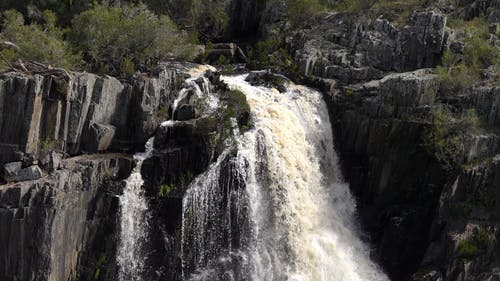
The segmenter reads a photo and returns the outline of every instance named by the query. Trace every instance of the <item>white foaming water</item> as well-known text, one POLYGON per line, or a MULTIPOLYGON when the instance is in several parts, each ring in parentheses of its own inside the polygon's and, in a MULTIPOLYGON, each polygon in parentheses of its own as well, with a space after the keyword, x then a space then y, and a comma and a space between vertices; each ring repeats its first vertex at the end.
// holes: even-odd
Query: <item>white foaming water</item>
POLYGON ((251 259, 250 280, 344 281, 369 280, 389 280, 369 258, 369 249, 361 242, 356 233, 355 214, 355 202, 351 195, 347 184, 343 182, 335 153, 332 133, 326 106, 320 93, 308 88, 289 84, 287 93, 280 94, 277 90, 261 87, 254 87, 245 81, 246 75, 222 78, 231 88, 242 91, 247 97, 255 124, 255 129, 246 133, 240 138, 237 160, 240 164, 239 173, 245 175, 246 189, 250 210, 249 214, 251 221, 251 238, 247 250, 251 259))
MULTIPOLYGON (((144 182, 141 173, 142 162, 149 157, 153 150, 154 137, 147 141, 145 148, 145 152, 134 155, 134 158, 137 162, 136 166, 127 180, 123 193, 120 197, 120 240, 118 244, 117 261, 119 269, 118 278, 121 281, 139 281, 143 280, 143 275, 146 268, 146 256, 144 252, 144 246, 147 238, 149 216, 148 211, 148 205, 142 187, 144 182)), ((219 101, 210 91, 210 83, 207 78, 201 76, 207 70, 214 70, 212 66, 201 65, 188 71, 192 78, 186 79, 186 87, 179 92, 177 97, 172 104, 172 116, 181 102, 188 97, 189 93, 194 93, 201 101, 202 105, 207 113, 213 112, 218 107, 219 101)), ((169 120, 162 123, 161 126, 170 127, 174 125, 179 121, 169 120)))
POLYGON ((140 281, 145 268, 145 260, 142 251, 144 242, 147 237, 148 219, 148 205, 144 196, 144 192, 142 186, 144 182, 141 175, 141 167, 144 160, 149 157, 153 149, 154 138, 150 138, 146 144, 145 152, 134 155, 134 159, 138 162, 136 166, 129 177, 126 181, 126 187, 120 197, 120 239, 118 247, 117 260, 119 268, 119 275, 118 277, 120 281, 140 281))
POLYGON ((187 86, 181 90, 176 98, 172 104, 172 117, 178 108, 180 103, 184 100, 190 98, 188 94, 193 93, 199 99, 203 102, 203 106, 205 107, 204 113, 208 114, 212 113, 215 109, 217 109, 219 104, 219 100, 216 96, 211 93, 210 88, 210 82, 207 78, 202 76, 203 77, 194 77, 186 79, 187 86))

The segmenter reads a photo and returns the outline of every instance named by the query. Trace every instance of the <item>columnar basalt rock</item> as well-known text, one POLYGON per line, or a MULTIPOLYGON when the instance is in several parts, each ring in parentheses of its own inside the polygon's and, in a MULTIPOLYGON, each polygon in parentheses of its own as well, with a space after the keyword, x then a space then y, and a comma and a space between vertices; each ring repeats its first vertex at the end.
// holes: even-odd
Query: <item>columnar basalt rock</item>
POLYGON ((31 76, 17 73, 4 73, 0 77, 0 164, 19 161, 23 154, 36 156, 44 150, 50 149, 57 150, 73 155, 85 152, 91 153, 101 151, 132 151, 142 146, 160 123, 169 113, 169 103, 175 93, 175 89, 182 84, 183 77, 179 69, 162 65, 156 78, 139 77, 131 82, 123 82, 108 76, 102 77, 87 73, 75 73, 66 81, 38 75, 31 76))
POLYGON ((412 280, 491 280, 498 276, 495 250, 499 247, 497 242, 499 235, 496 219, 500 214, 496 193, 498 189, 498 156, 500 152, 500 139, 492 128, 498 126, 497 109, 497 100, 500 96, 495 85, 468 90, 459 94, 442 91, 432 71, 426 69, 407 73, 390 74, 382 79, 359 84, 350 85, 331 93, 331 109, 336 139, 345 171, 350 180, 351 188, 358 197, 360 216, 364 225, 370 233, 380 261, 394 280, 407 280, 411 275, 412 280), (483 127, 462 136, 452 161, 457 168, 445 168, 426 147, 424 138, 429 129, 433 110, 444 106, 459 115, 473 109, 484 122, 483 127), (470 245, 478 248, 470 255, 463 251, 464 243, 478 243, 475 232, 488 237, 488 244, 470 245))
POLYGON ((328 79, 336 79, 344 83, 352 83, 382 78, 384 72, 393 71, 407 71, 436 66, 445 46, 445 36, 446 16, 436 12, 417 12, 413 14, 408 25, 399 29, 385 19, 367 19, 360 16, 356 17, 351 14, 337 13, 332 13, 319 19, 308 28, 296 31, 288 40, 291 49, 295 51, 295 59, 302 73, 328 79))
MULTIPOLYGON (((82 156, 66 159, 61 162, 61 168, 45 178, 0 186, 0 220, 2 224, 0 231, 0 279, 8 281, 19 280, 72 280, 77 277, 78 267, 85 268, 93 274, 96 260, 84 259, 84 254, 90 250, 99 239, 106 239, 114 234, 100 231, 104 220, 115 215, 117 206, 113 194, 120 192, 119 184, 112 185, 111 180, 119 181, 129 174, 133 163, 129 156, 117 155, 106 155, 82 156)), ((114 242, 108 241, 109 251, 109 260, 113 257, 112 246, 114 242)), ((101 251, 106 251, 106 247, 102 247, 101 251)))

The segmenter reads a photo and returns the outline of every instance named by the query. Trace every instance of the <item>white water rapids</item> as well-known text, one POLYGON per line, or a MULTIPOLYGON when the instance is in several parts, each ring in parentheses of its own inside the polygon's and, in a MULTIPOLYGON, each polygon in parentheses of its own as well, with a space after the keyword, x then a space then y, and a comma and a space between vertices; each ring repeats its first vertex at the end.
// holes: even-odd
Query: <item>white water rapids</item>
MULTIPOLYGON (((208 170, 194 179, 183 198, 180 255, 181 271, 179 275, 182 280, 203 281, 386 281, 387 277, 369 257, 369 249, 358 237, 355 219, 355 202, 340 173, 327 108, 320 93, 309 88, 287 83, 287 93, 280 93, 274 88, 251 86, 245 79, 247 75, 222 77, 232 90, 238 90, 245 94, 251 110, 254 127, 241 135, 236 128, 233 138, 237 150, 226 149, 208 170)), ((120 199, 121 211, 121 233, 118 258, 120 280, 138 281, 145 266, 140 254, 141 242, 145 237, 147 205, 141 190, 140 159, 139 163, 127 182, 127 187, 120 199)), ((197 87, 191 79, 187 84, 195 88, 197 96, 210 90, 197 87)), ((179 101, 187 96, 187 90, 182 90, 173 107, 178 108, 179 101)), ((175 121, 168 121, 163 126, 175 126, 175 121)))
POLYGON ((253 280, 278 280, 273 274, 283 275, 285 280, 323 281, 388 280, 369 258, 368 249, 356 235, 355 216, 355 202, 350 193, 348 186, 342 179, 337 162, 327 108, 320 93, 306 87, 289 84, 286 93, 280 93, 275 89, 253 86, 244 80, 246 75, 232 77, 224 77, 224 81, 233 89, 239 90, 246 95, 256 128, 242 136, 237 157, 250 165, 247 181, 254 240, 250 247, 253 251, 251 255, 254 260, 253 280), (264 161, 267 169, 263 172, 261 166, 258 170, 257 163, 264 161), (270 267, 277 266, 278 270, 270 267))
POLYGON ((235 133, 235 137, 238 148, 233 170, 224 172, 224 154, 209 170, 194 181, 183 202, 183 244, 187 250, 183 250, 184 268, 196 268, 194 273, 183 278, 195 281, 201 280, 306 281, 377 281, 388 279, 369 258, 369 250, 356 235, 355 204, 348 187, 340 175, 327 108, 320 93, 306 87, 288 84, 286 93, 280 93, 275 89, 253 86, 245 81, 246 75, 222 77, 230 88, 244 93, 250 106, 255 128, 242 135, 235 133), (237 183, 244 181, 243 190, 237 183), (235 229, 235 219, 240 226, 235 229), (220 251, 224 246, 228 251, 220 251))

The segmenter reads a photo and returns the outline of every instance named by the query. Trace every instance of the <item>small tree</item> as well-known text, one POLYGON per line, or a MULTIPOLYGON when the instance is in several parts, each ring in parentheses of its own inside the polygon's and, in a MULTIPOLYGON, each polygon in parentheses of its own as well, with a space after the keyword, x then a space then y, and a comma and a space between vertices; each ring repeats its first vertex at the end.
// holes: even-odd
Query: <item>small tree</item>
POLYGON ((194 48, 189 44, 187 34, 180 31, 168 16, 159 16, 149 11, 144 4, 121 7, 114 7, 106 5, 96 5, 91 9, 80 14, 73 19, 72 24, 73 31, 71 37, 74 44, 84 52, 87 62, 92 65, 95 71, 102 71, 117 74, 124 70, 129 74, 134 71, 132 67, 136 67, 142 70, 146 70, 160 60, 166 59, 170 57, 185 58, 193 56, 194 48))
POLYGON ((45 11, 44 16, 45 20, 45 24, 41 25, 35 24, 26 25, 23 16, 18 12, 14 10, 7 10, 2 15, 3 21, 0 36, 0 41, 4 41, 11 42, 18 46, 20 50, 15 50, 11 48, 4 48, 0 50, 1 60, 0 67, 3 68, 21 58, 34 60, 45 63, 61 67, 72 68, 79 62, 80 57, 72 52, 67 42, 63 40, 63 31, 54 25, 56 20, 55 14, 49 11, 45 11))

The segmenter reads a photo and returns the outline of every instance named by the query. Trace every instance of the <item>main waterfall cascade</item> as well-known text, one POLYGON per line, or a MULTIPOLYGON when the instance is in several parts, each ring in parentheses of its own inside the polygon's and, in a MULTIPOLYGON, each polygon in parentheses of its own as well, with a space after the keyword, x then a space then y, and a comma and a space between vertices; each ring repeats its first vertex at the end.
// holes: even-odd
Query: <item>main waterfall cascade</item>
MULTIPOLYGON (((283 94, 272 88, 254 86, 245 81, 246 75, 222 77, 231 90, 238 90, 245 94, 250 107, 254 126, 244 133, 240 133, 235 123, 232 143, 204 173, 196 177, 190 184, 182 200, 182 215, 180 257, 182 280, 205 281, 338 281, 370 280, 389 280, 369 258, 369 249, 359 240, 355 218, 355 202, 342 178, 337 163, 328 111, 320 93, 309 88, 288 83, 283 94)), ((121 199, 121 239, 118 252, 119 280, 141 280, 141 273, 146 265, 140 253, 141 244, 147 227, 147 205, 141 190, 140 161, 127 182, 127 186, 121 199)), ((194 88, 197 95, 207 96, 208 108, 214 112, 220 104, 218 99, 209 93, 209 87, 199 87, 190 78, 187 82, 188 87, 194 88)), ((174 103, 175 109, 188 91, 183 89, 174 103)), ((171 120, 161 125, 174 126, 176 122, 171 120)), ((152 150, 148 147, 142 157, 146 157, 152 150)))
POLYGON ((250 106, 255 128, 242 135, 235 133, 238 150, 236 157, 229 164, 231 172, 223 173, 223 159, 228 157, 224 153, 212 167, 193 182, 183 201, 183 270, 188 263, 195 274, 183 275, 185 280, 292 280, 303 281, 368 280, 388 280, 385 276, 369 258, 368 249, 356 235, 355 204, 347 185, 342 179, 334 150, 333 138, 327 109, 320 93, 306 87, 288 84, 286 93, 280 93, 275 89, 253 86, 245 81, 246 75, 222 78, 230 88, 244 93, 250 106), (235 178, 223 179, 224 175, 235 178), (239 227, 235 228, 235 219, 239 227))

